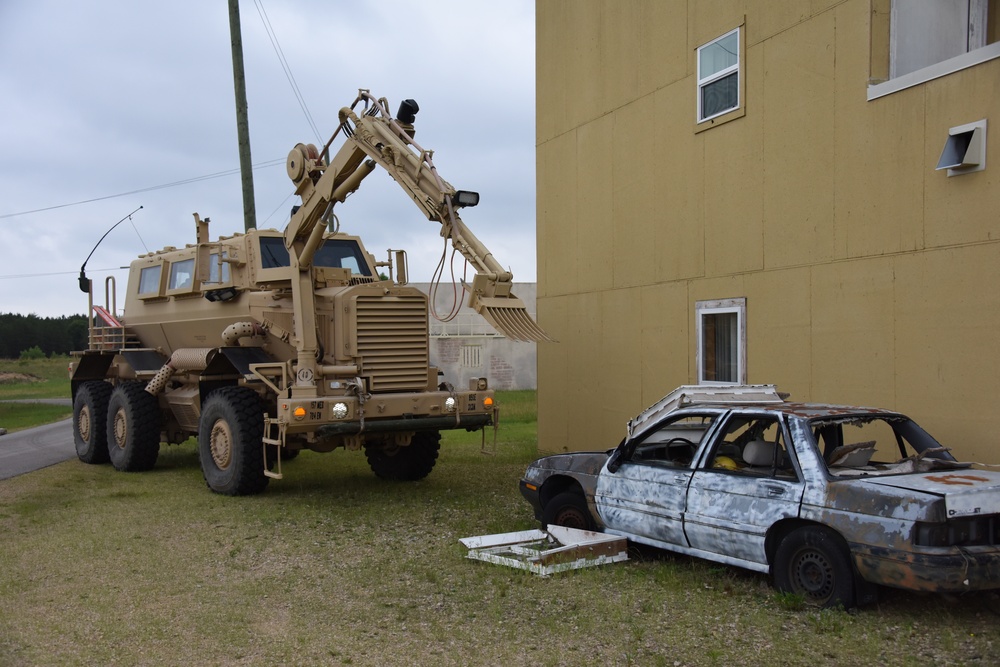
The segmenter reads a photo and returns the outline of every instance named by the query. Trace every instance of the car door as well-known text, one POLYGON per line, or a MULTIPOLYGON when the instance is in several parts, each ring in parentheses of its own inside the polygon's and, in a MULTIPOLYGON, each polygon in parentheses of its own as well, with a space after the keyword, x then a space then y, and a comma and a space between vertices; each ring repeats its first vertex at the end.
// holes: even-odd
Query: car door
POLYGON ((692 412, 668 417, 665 421, 636 440, 620 445, 621 452, 610 469, 606 464, 598 477, 595 496, 595 507, 607 531, 642 541, 687 547, 683 526, 683 514, 687 489, 693 470, 691 465, 720 411, 712 412, 692 412))
POLYGON ((713 441, 692 471, 683 514, 685 535, 691 548, 764 567, 767 563, 764 544, 767 530, 781 519, 798 516, 804 487, 788 446, 789 440, 787 429, 779 415, 732 412, 716 432, 713 441))

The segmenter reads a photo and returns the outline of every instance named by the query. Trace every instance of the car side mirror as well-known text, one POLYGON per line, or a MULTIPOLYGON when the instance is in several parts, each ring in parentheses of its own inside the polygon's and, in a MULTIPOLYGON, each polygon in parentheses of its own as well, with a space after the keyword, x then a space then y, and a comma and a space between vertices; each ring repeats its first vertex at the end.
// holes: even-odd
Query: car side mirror
POLYGON ((621 465, 625 454, 625 446, 627 439, 624 440, 614 449, 610 455, 606 465, 608 472, 613 473, 617 472, 621 465))

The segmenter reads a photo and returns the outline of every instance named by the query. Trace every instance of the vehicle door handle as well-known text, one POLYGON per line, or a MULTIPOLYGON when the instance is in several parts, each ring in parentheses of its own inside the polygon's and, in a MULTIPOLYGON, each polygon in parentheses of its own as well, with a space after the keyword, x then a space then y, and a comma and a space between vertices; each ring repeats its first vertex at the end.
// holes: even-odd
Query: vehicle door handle
POLYGON ((679 485, 685 485, 688 481, 688 476, 684 475, 675 475, 674 482, 679 485))
POLYGON ((779 496, 784 495, 785 491, 785 487, 765 485, 765 487, 767 490, 767 497, 775 497, 779 496))

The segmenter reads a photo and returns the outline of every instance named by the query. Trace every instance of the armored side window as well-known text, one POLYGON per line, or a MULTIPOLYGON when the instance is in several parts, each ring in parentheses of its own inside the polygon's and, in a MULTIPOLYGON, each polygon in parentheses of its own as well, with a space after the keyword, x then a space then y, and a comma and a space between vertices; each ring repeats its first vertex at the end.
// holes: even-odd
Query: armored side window
POLYGON ((187 289, 193 286, 195 259, 191 258, 171 263, 168 290, 187 289))
POLYGON ((141 295, 148 295, 153 296, 158 295, 160 291, 161 276, 162 264, 148 267, 142 269, 140 273, 140 278, 138 292, 141 295))
POLYGON ((260 247, 261 265, 263 269, 266 269, 291 266, 288 251, 285 247, 283 238, 277 237, 262 237, 260 240, 260 247))
MULTIPOLYGON (((215 284, 228 284, 231 278, 230 273, 230 267, 228 263, 223 262, 221 265, 221 274, 220 272, 219 253, 211 253, 209 263, 209 278, 207 282, 215 284)), ((222 257, 225 258, 229 255, 227 252, 223 250, 222 257)))

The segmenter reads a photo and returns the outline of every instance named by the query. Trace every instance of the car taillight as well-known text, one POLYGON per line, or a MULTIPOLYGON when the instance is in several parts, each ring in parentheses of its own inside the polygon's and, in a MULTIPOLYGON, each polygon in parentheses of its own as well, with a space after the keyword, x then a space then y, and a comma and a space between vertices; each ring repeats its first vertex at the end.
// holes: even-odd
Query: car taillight
POLYGON ((940 523, 916 522, 913 539, 914 544, 921 546, 941 547, 956 546, 978 546, 995 545, 1000 535, 1000 517, 995 516, 967 517, 955 519, 940 523))

